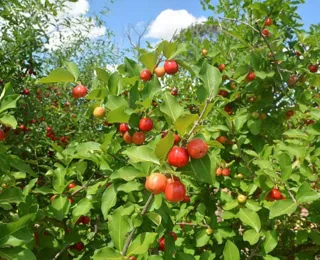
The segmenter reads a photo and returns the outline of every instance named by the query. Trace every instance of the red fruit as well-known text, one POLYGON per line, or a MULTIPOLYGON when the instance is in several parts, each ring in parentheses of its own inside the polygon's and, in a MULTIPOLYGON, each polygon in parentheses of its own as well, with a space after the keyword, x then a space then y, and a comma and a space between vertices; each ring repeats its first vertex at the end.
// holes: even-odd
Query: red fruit
POLYGON ((34 246, 35 248, 38 244, 39 240, 39 235, 36 233, 34 233, 35 244, 34 246))
POLYGON ((139 145, 143 144, 145 140, 145 134, 142 132, 135 132, 132 137, 132 140, 134 144, 139 145))
POLYGON ((186 195, 183 201, 187 203, 190 202, 190 196, 188 196, 186 195))
POLYGON ((176 176, 172 176, 171 174, 171 177, 167 179, 167 183, 173 183, 171 182, 179 181, 180 183, 180 178, 176 176))
POLYGON ((129 130, 129 126, 125 123, 121 123, 119 127, 119 132, 124 133, 125 133, 129 130))
POLYGON ((231 172, 229 168, 224 168, 222 171, 222 176, 229 176, 231 172))
POLYGON ((102 107, 96 107, 93 112, 93 116, 97 118, 103 118, 105 114, 105 109, 102 107))
MULTIPOLYGON (((159 250, 164 251, 165 251, 165 238, 164 236, 162 237, 158 240, 159 246, 159 250)), ((177 240, 177 236, 175 232, 169 232, 169 234, 173 236, 175 242, 177 240)))
POLYGON ((140 79, 144 81, 148 81, 151 80, 152 76, 152 75, 149 69, 144 69, 146 70, 141 71, 140 75, 140 79))
POLYGON ((299 51, 297 51, 295 52, 296 56, 299 56, 297 57, 301 56, 301 53, 299 51))
POLYGON ((90 222, 90 217, 86 216, 82 216, 82 222, 84 225, 88 225, 90 222))
POLYGON ((252 95, 249 99, 249 100, 252 104, 255 100, 255 97, 253 96, 252 95))
POLYGON ((224 107, 224 111, 228 113, 230 116, 232 113, 232 106, 231 105, 227 105, 224 107))
POLYGON ((82 251, 84 248, 84 244, 81 242, 76 243, 73 247, 74 249, 78 251, 82 251))
POLYGON ((3 130, 1 128, 0 131, 0 141, 6 140, 5 139, 5 134, 3 130))
POLYGON ((26 88, 23 89, 23 94, 25 95, 29 95, 30 94, 30 90, 29 90, 26 88))
POLYGON ((81 224, 83 220, 83 216, 80 216, 77 221, 78 224, 81 224))
POLYGON ((249 81, 253 81, 255 78, 255 73, 253 72, 249 72, 246 77, 247 80, 249 81))
POLYGON ((167 74, 172 75, 178 72, 178 63, 177 65, 176 61, 172 60, 167 60, 169 61, 166 61, 164 65, 164 69, 167 74))
POLYGON ((84 86, 80 84, 77 85, 77 86, 73 88, 72 93, 72 97, 77 98, 81 98, 87 95, 88 91, 88 89, 84 86))
POLYGON ((75 183, 70 183, 68 186, 69 189, 71 189, 77 186, 75 183))
POLYGON ((69 107, 71 105, 69 101, 66 101, 65 104, 66 107, 69 107))
POLYGON ((308 68, 311 73, 316 73, 318 70, 318 65, 316 65, 310 64, 308 68))
POLYGON ((180 142, 180 138, 179 135, 175 134, 174 135, 174 144, 176 145, 180 142))
POLYGON ((220 167, 216 169, 216 176, 221 176, 222 174, 223 169, 220 167))
POLYGON ((177 88, 173 88, 171 92, 171 95, 176 96, 178 95, 178 89, 177 88))
POLYGON ((296 76, 294 75, 290 75, 288 82, 288 85, 291 86, 295 84, 297 80, 296 76))
POLYGON ((146 189, 152 193, 156 195, 161 193, 165 191, 167 184, 167 179, 164 174, 158 173, 153 173, 153 174, 147 177, 145 185, 146 189))
POLYGON ((52 129, 49 125, 46 129, 46 130, 48 133, 52 132, 52 129))
POLYGON ((263 36, 268 37, 270 34, 269 30, 265 29, 263 29, 262 32, 261 32, 263 36))
POLYGON ((131 256, 130 255, 129 260, 135 260, 137 259, 133 256, 131 256))
POLYGON ((218 68, 220 71, 221 73, 225 68, 225 64, 220 64, 219 63, 218 68))
POLYGON ((168 154, 168 163, 173 166, 178 168, 183 167, 187 165, 189 161, 189 155, 186 149, 182 147, 174 146, 170 151, 168 154))
POLYGON ((220 90, 218 94, 219 95, 225 97, 227 97, 228 96, 228 92, 225 90, 220 90))
POLYGON ((267 18, 264 23, 265 26, 269 26, 272 25, 273 21, 271 18, 267 18))
POLYGON ((276 200, 280 200, 282 199, 282 195, 280 191, 276 188, 273 188, 270 192, 270 194, 269 192, 271 198, 276 200))
POLYGON ((182 182, 178 181, 174 181, 167 184, 165 191, 165 195, 166 199, 170 202, 178 202, 183 201, 186 196, 186 190, 185 186, 182 182))
POLYGON ((139 126, 140 130, 145 131, 143 132, 147 132, 151 131, 153 127, 153 123, 152 119, 148 118, 142 118, 139 123, 139 126))
POLYGON ((292 110, 290 110, 286 112, 286 117, 289 118, 294 115, 294 111, 292 110))
POLYGON ((160 78, 164 76, 165 75, 165 71, 164 67, 158 67, 154 69, 154 72, 157 76, 158 77, 160 78))
POLYGON ((123 136, 123 140, 128 144, 132 143, 132 138, 129 132, 127 131, 123 136))
POLYGON ((68 198, 70 204, 72 204, 74 202, 72 198, 68 198))
POLYGON ((220 142, 221 144, 225 144, 226 143, 228 139, 224 136, 221 136, 217 138, 216 137, 216 141, 220 142))
POLYGON ((194 139, 187 144, 187 150, 190 157, 195 159, 199 159, 203 157, 207 154, 208 149, 208 145, 202 140, 197 138, 195 139, 194 139))

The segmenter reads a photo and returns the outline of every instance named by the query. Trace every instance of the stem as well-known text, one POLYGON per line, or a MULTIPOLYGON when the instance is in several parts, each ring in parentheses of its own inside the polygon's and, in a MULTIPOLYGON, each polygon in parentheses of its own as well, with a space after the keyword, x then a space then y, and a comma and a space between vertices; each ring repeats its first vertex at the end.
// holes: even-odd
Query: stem
POLYGON ((67 243, 65 247, 60 250, 62 251, 60 251, 56 254, 52 260, 57 260, 61 254, 62 254, 69 248, 70 244, 71 243, 67 243))
MULTIPOLYGON (((128 237, 126 241, 123 249, 121 253, 122 255, 126 255, 127 252, 130 244, 133 239, 135 231, 136 231, 136 227, 134 227, 131 232, 130 232, 128 237)), ((148 209, 151 204, 154 197, 154 194, 151 193, 148 199, 141 212, 141 216, 144 216, 147 212, 148 209)))
MULTIPOLYGON (((70 196, 71 197, 75 196, 77 194, 81 191, 85 189, 89 186, 91 180, 94 175, 93 173, 91 176, 85 185, 84 185, 79 189, 73 192, 70 196)), ((97 182, 102 179, 104 178, 102 177, 96 180, 96 182, 97 182)))
POLYGON ((259 32, 259 31, 248 23, 246 22, 244 22, 240 20, 232 18, 220 17, 218 17, 218 19, 223 20, 228 20, 236 22, 243 24, 247 26, 253 30, 257 32, 259 32))
POLYGON ((198 226, 208 228, 210 228, 210 226, 205 224, 199 224, 184 222, 178 222, 174 224, 177 225, 181 225, 192 226, 196 226, 194 227, 198 226))

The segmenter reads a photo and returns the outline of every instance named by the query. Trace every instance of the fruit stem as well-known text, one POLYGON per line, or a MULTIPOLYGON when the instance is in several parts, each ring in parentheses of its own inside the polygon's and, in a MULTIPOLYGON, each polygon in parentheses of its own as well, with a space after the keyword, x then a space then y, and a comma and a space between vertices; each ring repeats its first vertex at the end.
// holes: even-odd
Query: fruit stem
POLYGON ((60 256, 61 255, 69 248, 70 244, 71 243, 67 243, 65 247, 64 247, 56 254, 52 260, 57 260, 60 256))
MULTIPOLYGON (((130 233, 126 241, 122 251, 121 253, 122 255, 126 255, 127 252, 131 242, 133 240, 135 231, 136 231, 136 227, 134 227, 130 233)), ((148 199, 141 212, 141 216, 144 216, 146 214, 149 207, 152 203, 154 196, 155 195, 151 193, 148 199)))

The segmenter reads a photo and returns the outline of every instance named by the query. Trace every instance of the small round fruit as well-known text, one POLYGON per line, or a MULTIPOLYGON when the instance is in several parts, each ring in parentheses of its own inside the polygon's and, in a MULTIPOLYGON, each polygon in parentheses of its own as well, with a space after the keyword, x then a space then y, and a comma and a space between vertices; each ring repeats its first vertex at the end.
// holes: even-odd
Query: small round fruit
POLYGON ((289 118, 293 116, 294 115, 294 111, 292 110, 290 110, 286 112, 286 117, 289 118))
POLYGON ((216 169, 216 176, 221 176, 222 174, 223 169, 220 167, 216 169))
POLYGON ((93 116, 97 118, 103 118, 105 114, 105 109, 102 107, 96 107, 93 112, 93 116))
POLYGON ((255 78, 255 73, 253 72, 249 72, 246 77, 247 80, 249 81, 253 81, 255 78))
POLYGON ((77 85, 77 86, 73 88, 72 93, 72 97, 77 98, 81 98, 87 95, 88 91, 88 89, 84 86, 80 84, 77 85))
POLYGON ((316 73, 318 70, 318 65, 310 64, 308 68, 311 73, 316 73))
POLYGON ((271 26, 273 24, 273 20, 271 18, 267 18, 264 23, 265 26, 271 26))
POLYGON ((221 137, 216 138, 216 141, 220 142, 221 144, 225 144, 227 141, 228 140, 227 137, 223 136, 219 136, 221 137))
POLYGON ((183 201, 187 203, 190 202, 190 196, 186 195, 183 201))
POLYGON ((229 96, 228 95, 228 92, 225 90, 220 90, 218 93, 218 95, 225 97, 229 96))
POLYGON ((173 88, 170 93, 172 94, 170 95, 177 96, 178 94, 178 89, 177 88, 173 88))
POLYGON ((181 182, 180 181, 180 178, 176 176, 172 175, 171 176, 171 177, 167 179, 167 183, 171 183, 177 181, 181 182))
POLYGON ((167 184, 167 180, 166 176, 160 173, 153 173, 153 174, 147 177, 145 185, 146 189, 152 193, 156 195, 161 193, 165 191, 167 184))
POLYGON ((168 154, 168 163, 173 166, 176 167, 180 168, 185 166, 188 164, 189 160, 189 156, 188 152, 185 148, 176 146, 174 146, 170 151, 168 154))
POLYGON ((173 60, 170 60, 166 61, 164 65, 164 69, 167 74, 172 75, 177 73, 179 68, 177 62, 173 60))
POLYGON ((242 179, 244 178, 243 174, 241 173, 240 173, 236 175, 237 178, 242 179))
POLYGON ((224 168, 222 171, 222 176, 229 176, 231 172, 229 168, 224 168))
POLYGON ((50 201, 53 202, 57 195, 53 195, 50 197, 50 201))
POLYGON ((208 52, 208 50, 204 48, 204 50, 203 48, 201 52, 202 56, 205 56, 203 57, 207 56, 208 52))
POLYGON ((132 140, 134 144, 138 145, 142 145, 144 143, 145 139, 145 134, 142 132, 135 132, 132 137, 132 140))
POLYGON ((166 238, 162 237, 158 240, 159 246, 159 250, 161 251, 165 251, 165 239, 166 238))
POLYGON ((175 134, 174 135, 174 144, 176 145, 180 142, 180 138, 179 135, 175 134))
POLYGON ((0 131, 0 141, 4 141, 5 139, 5 134, 3 130, 1 128, 0 131))
POLYGON ((82 216, 82 222, 84 225, 88 225, 90 222, 90 217, 88 216, 82 216))
POLYGON ((140 79, 144 81, 148 81, 151 80, 152 76, 152 75, 149 69, 144 69, 146 70, 141 71, 140 75, 140 79))
POLYGON ((199 159, 203 157, 207 154, 208 149, 208 145, 203 140, 196 138, 195 138, 187 144, 187 150, 190 157, 195 159, 199 159))
POLYGON ((247 201, 247 197, 244 195, 240 194, 237 196, 237 200, 239 204, 243 204, 247 201))
POLYGON ((263 36, 268 37, 270 34, 269 30, 265 29, 263 29, 262 32, 261 32, 263 36))
POLYGON ((160 78, 164 76, 165 75, 165 71, 164 67, 158 67, 154 69, 154 74, 155 72, 156 76, 160 78))
POLYGON ((211 235, 213 233, 213 229, 211 228, 207 228, 206 231, 207 235, 211 235))
POLYGON ((220 64, 219 63, 218 68, 220 71, 221 73, 225 68, 226 67, 225 64, 220 64))
POLYGON ((129 126, 125 123, 121 123, 119 127, 119 132, 124 133, 125 133, 129 130, 129 126))
POLYGON ((147 132, 151 131, 153 127, 153 123, 152 119, 148 118, 142 118, 139 123, 139 127, 141 131, 147 132))
POLYGON ((128 144, 132 143, 132 138, 129 132, 127 131, 123 136, 123 140, 128 144))
POLYGON ((262 112, 259 116, 260 120, 266 120, 267 116, 267 114, 263 112, 263 114, 262 112))
POLYGON ((273 188, 270 192, 271 199, 272 198, 276 200, 280 200, 282 199, 282 195, 280 191, 276 188, 273 188))
POLYGON ((68 186, 69 189, 71 189, 77 186, 76 185, 75 183, 70 183, 68 186))
POLYGON ((74 249, 78 251, 82 251, 84 248, 84 244, 81 242, 76 243, 73 247, 74 249))
POLYGON ((165 198, 170 202, 179 202, 184 200, 186 196, 186 190, 185 186, 182 182, 178 181, 173 181, 175 182, 168 183, 165 190, 165 198))
POLYGON ((129 260, 136 260, 136 257, 132 256, 131 257, 130 255, 129 260))
POLYGON ((295 75, 290 75, 288 82, 289 87, 290 86, 293 86, 297 81, 297 79, 295 75))
POLYGON ((252 112, 251 116, 256 119, 259 118, 260 114, 257 112, 252 112))

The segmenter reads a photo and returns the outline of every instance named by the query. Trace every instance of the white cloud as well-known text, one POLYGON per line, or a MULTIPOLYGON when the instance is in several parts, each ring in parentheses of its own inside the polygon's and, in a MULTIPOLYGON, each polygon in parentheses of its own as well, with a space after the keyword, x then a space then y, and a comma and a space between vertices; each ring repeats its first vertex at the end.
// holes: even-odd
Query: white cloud
POLYGON ((150 38, 170 40, 175 31, 180 31, 180 30, 188 27, 193 24, 203 22, 207 20, 207 17, 202 16, 198 18, 189 13, 187 10, 181 9, 183 10, 177 10, 167 9, 162 11, 152 23, 149 28, 148 32, 145 37, 150 38))

